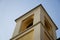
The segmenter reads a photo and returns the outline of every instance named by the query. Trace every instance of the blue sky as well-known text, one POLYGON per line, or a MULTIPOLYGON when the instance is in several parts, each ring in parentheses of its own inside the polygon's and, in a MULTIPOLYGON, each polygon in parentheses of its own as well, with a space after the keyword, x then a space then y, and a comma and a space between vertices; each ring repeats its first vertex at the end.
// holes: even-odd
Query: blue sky
POLYGON ((16 24, 14 20, 19 17, 33 8, 40 4, 42 4, 52 19, 55 23, 57 25, 58 29, 56 32, 57 34, 57 38, 59 38, 60 36, 60 0, 0 0, 0 40, 9 40, 12 36, 15 26, 15 24, 16 24))

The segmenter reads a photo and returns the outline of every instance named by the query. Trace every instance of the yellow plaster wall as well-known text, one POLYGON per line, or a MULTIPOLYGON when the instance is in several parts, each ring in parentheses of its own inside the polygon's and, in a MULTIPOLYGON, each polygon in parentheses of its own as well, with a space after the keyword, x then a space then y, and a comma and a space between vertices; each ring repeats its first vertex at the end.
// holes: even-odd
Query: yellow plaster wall
POLYGON ((44 32, 44 40, 50 40, 46 34, 44 32))
POLYGON ((17 40, 34 40, 34 36, 33 33, 34 35, 34 30, 31 31, 20 38, 17 40))

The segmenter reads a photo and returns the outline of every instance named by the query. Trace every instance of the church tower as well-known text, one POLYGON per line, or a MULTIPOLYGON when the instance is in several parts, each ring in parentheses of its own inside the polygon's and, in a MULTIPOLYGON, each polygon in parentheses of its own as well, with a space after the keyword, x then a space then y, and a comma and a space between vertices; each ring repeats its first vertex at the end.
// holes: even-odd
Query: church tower
POLYGON ((12 38, 9 40, 56 40, 57 36, 56 38, 56 33, 57 27, 48 14, 41 4, 31 10, 20 17, 15 20, 16 21, 16 25, 12 38))

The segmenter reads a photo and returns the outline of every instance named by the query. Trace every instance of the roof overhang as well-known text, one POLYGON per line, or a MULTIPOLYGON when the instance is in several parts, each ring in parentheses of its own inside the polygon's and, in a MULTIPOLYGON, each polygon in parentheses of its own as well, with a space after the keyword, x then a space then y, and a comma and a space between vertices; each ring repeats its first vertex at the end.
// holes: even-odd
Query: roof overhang
POLYGON ((16 21, 21 18, 25 15, 32 11, 40 6, 41 6, 48 16, 54 25, 55 25, 57 31, 57 29, 58 29, 56 25, 50 17, 45 9, 42 5, 43 4, 39 4, 39 5, 27 12, 23 15, 19 17, 14 21, 16 21))

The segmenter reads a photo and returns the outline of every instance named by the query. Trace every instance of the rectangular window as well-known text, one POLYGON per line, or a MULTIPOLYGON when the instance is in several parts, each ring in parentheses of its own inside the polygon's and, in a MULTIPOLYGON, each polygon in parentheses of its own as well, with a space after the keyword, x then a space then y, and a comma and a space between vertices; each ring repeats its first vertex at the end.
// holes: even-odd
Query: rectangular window
POLYGON ((35 15, 32 15, 23 20, 21 25, 20 32, 22 32, 33 25, 33 21, 34 17, 33 16, 35 15))
POLYGON ((44 25, 45 32, 46 30, 48 34, 51 34, 49 35, 53 37, 53 33, 52 26, 48 19, 45 17, 44 23, 45 21, 45 27, 44 25))

